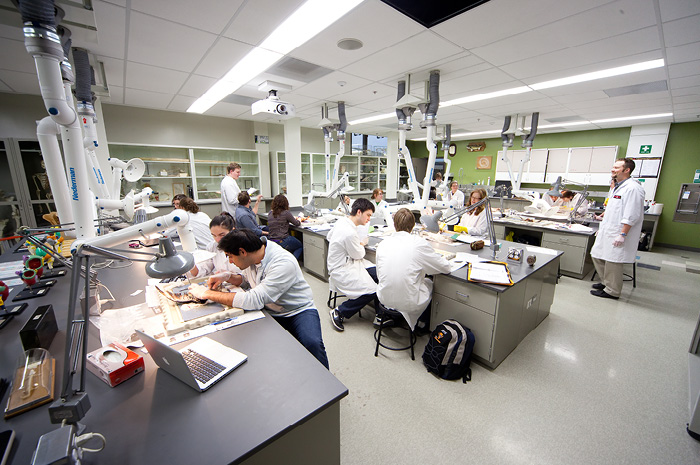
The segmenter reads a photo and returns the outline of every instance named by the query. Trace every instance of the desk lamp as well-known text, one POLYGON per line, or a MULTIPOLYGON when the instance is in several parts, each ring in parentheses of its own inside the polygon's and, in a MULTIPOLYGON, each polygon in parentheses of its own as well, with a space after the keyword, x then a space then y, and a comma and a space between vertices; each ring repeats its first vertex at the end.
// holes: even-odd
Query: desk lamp
MULTIPOLYGON (((490 244, 493 254, 493 258, 495 259, 500 246, 497 242, 495 232, 490 202, 488 195, 485 198, 475 204, 461 208, 455 211, 447 217, 443 219, 443 223, 460 217, 465 213, 475 209, 484 204, 487 219, 490 244)), ((438 223, 442 216, 443 212, 440 211, 432 215, 422 215, 420 220, 425 226, 428 231, 436 233, 440 230, 438 223)))
POLYGON ((42 436, 37 446, 33 465, 48 465, 54 463, 78 463, 71 458, 80 453, 76 444, 76 434, 85 426, 77 424, 91 407, 85 388, 86 361, 87 353, 89 299, 85 299, 79 305, 80 281, 82 276, 85 295, 89 297, 90 287, 90 257, 97 256, 125 260, 148 262, 146 273, 149 277, 161 278, 178 276, 190 270, 194 265, 194 257, 189 252, 176 252, 170 237, 159 238, 159 252, 154 254, 129 250, 116 250, 108 248, 150 233, 161 231, 176 226, 184 249, 191 251, 196 249, 194 237, 189 221, 189 215, 181 209, 166 215, 106 235, 74 242, 72 249, 74 271, 71 278, 68 308, 65 353, 60 398, 49 406, 49 415, 52 423, 62 423, 61 427, 42 436), (129 258, 123 254, 149 255, 150 259, 135 259, 129 258), (56 462, 56 449, 66 454, 63 462, 56 462), (75 310, 80 306, 79 315, 75 310), (84 273, 76 272, 84 268, 84 273))

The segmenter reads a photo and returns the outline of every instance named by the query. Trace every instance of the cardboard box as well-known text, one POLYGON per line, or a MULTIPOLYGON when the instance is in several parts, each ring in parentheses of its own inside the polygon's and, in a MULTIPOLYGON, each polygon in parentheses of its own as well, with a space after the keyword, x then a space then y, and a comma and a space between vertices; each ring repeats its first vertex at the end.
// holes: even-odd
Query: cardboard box
POLYGON ((113 343, 89 353, 87 356, 87 369, 99 377, 110 386, 114 387, 144 370, 144 361, 142 356, 123 346, 117 343, 113 343))

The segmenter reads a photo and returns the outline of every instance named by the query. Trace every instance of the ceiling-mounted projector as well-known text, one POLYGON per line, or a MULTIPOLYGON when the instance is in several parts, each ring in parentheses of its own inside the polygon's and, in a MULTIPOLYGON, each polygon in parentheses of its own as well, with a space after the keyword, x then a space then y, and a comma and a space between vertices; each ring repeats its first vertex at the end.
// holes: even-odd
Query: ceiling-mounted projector
POLYGON ((253 116, 259 113, 266 113, 275 115, 281 118, 290 118, 295 116, 295 108, 293 104, 281 101, 277 95, 277 90, 270 90, 267 98, 253 103, 251 108, 253 116))

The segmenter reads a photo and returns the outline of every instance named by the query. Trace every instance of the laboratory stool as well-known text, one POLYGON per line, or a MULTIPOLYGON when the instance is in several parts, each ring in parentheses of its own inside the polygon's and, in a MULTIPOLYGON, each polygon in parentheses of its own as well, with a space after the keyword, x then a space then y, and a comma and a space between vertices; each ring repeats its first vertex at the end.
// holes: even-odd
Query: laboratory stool
MULTIPOLYGON (((624 278, 625 277, 629 279, 623 279, 623 281, 628 282, 632 281, 633 285, 633 288, 636 288, 636 259, 635 261, 631 263, 632 267, 632 273, 633 274, 623 273, 624 278)), ((597 274, 597 270, 596 272, 595 268, 591 278, 592 282, 597 274)), ((628 263, 623 263, 626 264, 630 264, 628 263)))
MULTIPOLYGON (((338 291, 332 288, 329 288, 329 296, 327 302, 327 306, 331 309, 333 309, 337 307, 337 299, 340 298, 346 297, 346 295, 340 294, 339 295, 338 291)), ((362 319, 361 311, 362 310, 358 311, 358 317, 362 319)))
MULTIPOLYGON (((374 354, 376 358, 378 355, 378 351, 380 346, 387 349, 397 351, 406 350, 411 349, 411 359, 415 361, 414 348, 417 338, 413 330, 409 327, 405 329, 409 332, 409 345, 402 347, 391 347, 381 343, 382 332, 384 329, 384 321, 387 316, 404 319, 403 315, 399 312, 385 306, 380 302, 377 302, 382 313, 379 329, 376 329, 374 333, 374 337, 376 341, 375 354, 374 354)), ((397 328, 395 325, 393 328, 397 328)))

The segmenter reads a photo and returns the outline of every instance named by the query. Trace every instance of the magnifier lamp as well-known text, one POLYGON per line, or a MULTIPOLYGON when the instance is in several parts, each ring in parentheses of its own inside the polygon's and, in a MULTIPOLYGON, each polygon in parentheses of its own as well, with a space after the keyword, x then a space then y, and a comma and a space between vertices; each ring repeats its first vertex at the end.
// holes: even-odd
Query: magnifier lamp
MULTIPOLYGON (((464 214, 477 208, 483 204, 487 219, 489 238, 494 260, 501 246, 497 242, 495 232, 493 218, 489 198, 488 196, 475 204, 458 209, 441 221, 447 222, 460 217, 464 214)), ((424 224, 427 230, 436 234, 440 230, 438 222, 441 218, 443 213, 441 210, 431 215, 421 215, 420 222, 424 224)))
POLYGON ((561 192, 562 187, 566 184, 570 184, 580 186, 584 188, 579 194, 579 197, 577 202, 571 211, 569 217, 569 223, 571 223, 576 215, 579 209, 583 204, 588 196, 588 185, 574 181, 563 179, 560 175, 555 182, 551 185, 551 189, 547 193, 547 195, 559 197, 562 197, 561 192))

